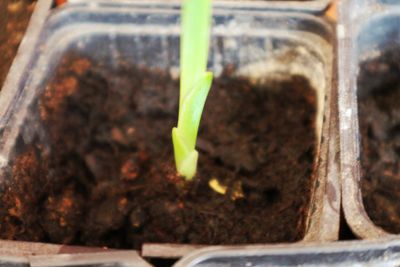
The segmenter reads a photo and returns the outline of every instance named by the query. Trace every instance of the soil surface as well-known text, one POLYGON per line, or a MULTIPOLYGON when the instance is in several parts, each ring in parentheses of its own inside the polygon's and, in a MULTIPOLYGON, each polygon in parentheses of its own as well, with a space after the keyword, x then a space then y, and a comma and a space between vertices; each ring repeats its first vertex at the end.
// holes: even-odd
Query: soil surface
POLYGON ((102 246, 121 248, 139 248, 143 242, 161 242, 207 244, 235 244, 297 241, 305 234, 305 217, 308 210, 314 176, 316 94, 304 78, 296 77, 262 86, 253 86, 245 79, 227 77, 229 73, 214 81, 203 115, 197 147, 200 154, 198 172, 193 181, 185 184, 175 171, 171 131, 177 120, 179 83, 164 72, 150 71, 122 64, 116 69, 108 69, 95 61, 75 54, 66 56, 43 95, 32 108, 31 115, 25 124, 35 128, 35 138, 20 137, 18 154, 9 173, 14 181, 8 183, 0 204, 0 238, 42 241, 68 244, 102 246), (217 192, 208 185, 213 178, 226 190, 225 194, 217 192))
POLYGON ((399 103, 400 95, 400 49, 396 48, 387 51, 377 58, 363 62, 360 67, 360 74, 358 82, 359 94, 359 112, 360 128, 362 144, 361 156, 362 172, 362 191, 365 207, 368 214, 376 225, 383 227, 386 230, 393 233, 400 233, 400 111, 400 107, 399 103))
POLYGON ((36 4, 36 0, 0 0, 0 89, 1 89, 13 60, 17 52, 20 43, 23 37, 29 22, 32 13, 36 4))

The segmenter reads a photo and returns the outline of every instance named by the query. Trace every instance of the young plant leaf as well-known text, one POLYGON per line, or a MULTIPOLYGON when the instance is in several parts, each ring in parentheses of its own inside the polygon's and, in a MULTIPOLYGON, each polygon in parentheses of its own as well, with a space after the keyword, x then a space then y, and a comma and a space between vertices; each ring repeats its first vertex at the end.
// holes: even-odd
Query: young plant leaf
POLYGON ((211 86, 213 76, 212 73, 206 71, 207 65, 209 40, 211 21, 211 0, 184 0, 184 4, 182 12, 181 54, 181 59, 180 63, 181 71, 179 110, 178 126, 172 129, 172 135, 177 172, 189 180, 195 175, 197 166, 198 153, 195 149, 197 135, 201 117, 207 96, 211 86))

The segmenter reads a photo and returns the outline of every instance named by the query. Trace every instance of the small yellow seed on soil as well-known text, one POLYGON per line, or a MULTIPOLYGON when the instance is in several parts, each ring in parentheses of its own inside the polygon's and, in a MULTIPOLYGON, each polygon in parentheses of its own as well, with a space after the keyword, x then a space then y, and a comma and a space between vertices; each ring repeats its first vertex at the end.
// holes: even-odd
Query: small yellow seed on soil
POLYGON ((211 178, 213 179, 209 180, 209 183, 208 183, 211 189, 212 189, 216 192, 220 194, 225 195, 227 191, 228 188, 220 183, 217 178, 211 178))
MULTIPOLYGON (((240 199, 245 197, 243 192, 242 185, 241 181, 237 181, 233 183, 232 187, 229 191, 230 192, 229 194, 231 199, 234 200, 240 199)), ((220 183, 217 178, 212 178, 208 183, 211 189, 220 194, 225 195, 228 193, 228 189, 230 189, 228 187, 220 183)))

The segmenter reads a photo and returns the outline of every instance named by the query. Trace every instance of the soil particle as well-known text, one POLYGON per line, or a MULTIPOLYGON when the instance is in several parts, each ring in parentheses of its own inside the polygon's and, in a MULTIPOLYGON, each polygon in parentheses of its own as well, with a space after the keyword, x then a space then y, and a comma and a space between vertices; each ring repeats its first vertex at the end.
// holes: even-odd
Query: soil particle
POLYGON ((44 210, 41 224, 47 234, 52 241, 58 243, 69 243, 76 236, 78 228, 77 225, 82 215, 83 199, 81 195, 75 193, 75 189, 68 187, 62 192, 56 195, 50 196, 44 201, 44 210))
POLYGON ((65 56, 44 92, 31 107, 32 114, 38 114, 36 123, 23 127, 39 127, 46 132, 46 137, 35 136, 33 143, 22 144, 13 163, 14 172, 10 174, 5 193, 0 204, 0 238, 125 248, 139 248, 143 242, 158 242, 204 244, 235 244, 299 241, 305 234, 305 220, 311 196, 316 145, 315 125, 316 109, 316 94, 305 79, 297 76, 269 85, 252 85, 246 79, 223 76, 215 80, 206 105, 200 128, 198 145, 200 153, 198 172, 194 180, 186 183, 176 174, 172 147, 171 130, 177 122, 179 82, 171 79, 165 72, 140 69, 121 63, 118 69, 107 69, 93 59, 71 54, 65 56), (228 189, 225 194, 213 190, 208 184, 212 178, 228 189), (49 153, 43 153, 43 147, 48 148, 49 153))
POLYGON ((359 120, 362 145, 361 155, 362 173, 362 191, 365 207, 368 214, 375 224, 392 233, 400 233, 400 207, 399 203, 400 197, 400 107, 398 100, 400 97, 400 51, 397 47, 386 51, 379 57, 361 63, 360 68, 360 74, 358 79, 359 97, 359 120))

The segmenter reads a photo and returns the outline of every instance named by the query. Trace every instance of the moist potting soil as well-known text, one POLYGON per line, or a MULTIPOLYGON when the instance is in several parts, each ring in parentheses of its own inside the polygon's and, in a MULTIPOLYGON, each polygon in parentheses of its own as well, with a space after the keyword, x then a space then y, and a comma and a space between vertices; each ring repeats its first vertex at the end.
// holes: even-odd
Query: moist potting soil
POLYGON ((0 238, 120 248, 140 248, 144 242, 157 242, 203 244, 237 244, 298 241, 304 237, 306 217, 309 208, 314 178, 316 143, 316 93, 305 78, 296 76, 262 85, 253 85, 247 79, 231 76, 232 69, 227 69, 222 77, 215 79, 204 110, 197 145, 199 160, 198 171, 193 181, 186 182, 176 174, 170 130, 176 125, 178 116, 179 83, 166 72, 137 67, 121 62, 114 68, 75 53, 65 55, 43 92, 30 107, 30 115, 24 125, 25 129, 18 139, 16 153, 7 177, 0 204, 0 238), (212 180, 217 187, 210 186, 212 180))

